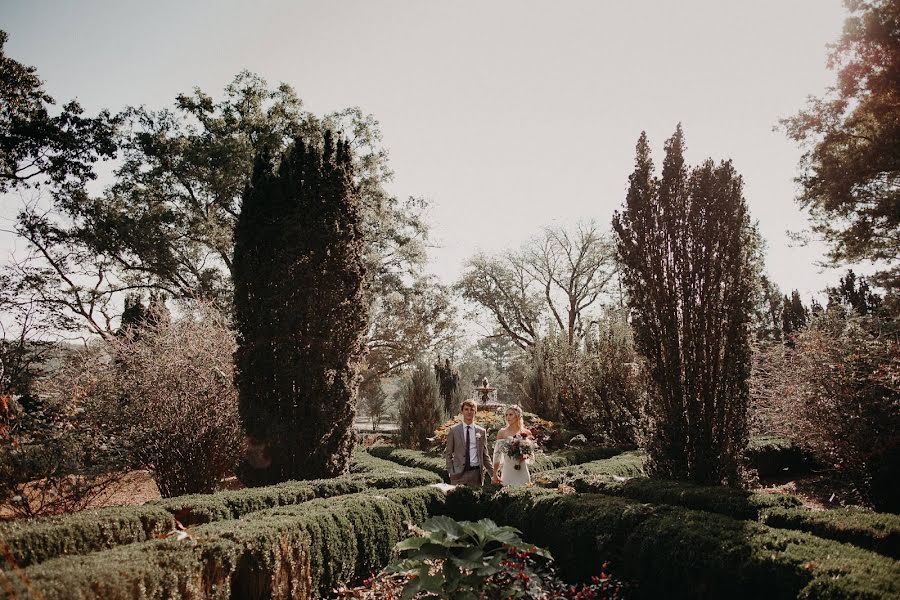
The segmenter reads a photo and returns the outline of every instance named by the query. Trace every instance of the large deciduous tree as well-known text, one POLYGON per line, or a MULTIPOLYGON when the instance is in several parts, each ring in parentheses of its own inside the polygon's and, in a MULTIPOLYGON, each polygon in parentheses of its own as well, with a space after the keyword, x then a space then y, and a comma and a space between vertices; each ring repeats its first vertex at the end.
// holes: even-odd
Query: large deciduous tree
POLYGON ((711 159, 692 169, 685 164, 683 134, 680 126, 667 142, 661 177, 656 178, 646 135, 642 133, 637 145, 636 160, 623 210, 612 219, 632 311, 636 345, 647 361, 654 387, 650 404, 652 431, 648 448, 651 471, 667 476, 707 483, 737 480, 740 454, 747 442, 748 379, 750 372, 750 329, 756 270, 754 256, 758 249, 758 235, 751 224, 742 191, 742 181, 729 160, 716 165, 711 159))
POLYGON ((117 150, 113 138, 116 122, 106 110, 94 118, 84 117, 82 107, 75 100, 65 104, 57 114, 53 115, 51 109, 54 99, 46 93, 34 67, 26 66, 7 56, 4 47, 8 37, 6 32, 0 30, 0 193, 18 187, 48 181, 55 185, 78 184, 96 177, 92 166, 97 160, 114 156, 117 150))
POLYGON ((530 349, 542 335, 541 319, 548 315, 557 328, 564 333, 570 346, 575 346, 585 332, 585 312, 597 303, 616 271, 614 247, 594 222, 580 224, 571 231, 560 227, 547 228, 540 236, 530 241, 519 252, 508 252, 498 258, 478 255, 467 261, 466 270, 457 286, 463 296, 488 311, 500 329, 522 349, 530 349))
POLYGON ((363 208, 352 178, 353 160, 348 142, 334 142, 327 131, 321 144, 298 137, 275 169, 271 153, 261 153, 244 196, 235 234, 234 264, 235 314, 239 344, 236 356, 240 411, 251 450, 241 469, 241 479, 249 485, 261 485, 292 479, 331 477, 346 471, 353 442, 353 425, 369 308, 366 285, 363 208))
POLYGON ((894 0, 844 0, 850 13, 839 41, 832 46, 828 64, 837 74, 837 81, 822 98, 810 98, 808 106, 796 115, 781 122, 786 133, 805 148, 801 163, 799 203, 810 211, 814 231, 831 245, 830 258, 835 263, 854 263, 863 260, 879 261, 883 265, 873 277, 873 282, 885 288, 892 295, 900 294, 900 4, 894 0))

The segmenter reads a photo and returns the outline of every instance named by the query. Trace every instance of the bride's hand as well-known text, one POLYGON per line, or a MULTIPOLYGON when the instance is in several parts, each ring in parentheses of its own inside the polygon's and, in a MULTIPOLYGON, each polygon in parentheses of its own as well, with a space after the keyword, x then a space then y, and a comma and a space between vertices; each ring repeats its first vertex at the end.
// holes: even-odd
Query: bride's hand
POLYGON ((500 477, 495 474, 492 478, 492 483, 497 484, 501 483, 500 482, 500 477))

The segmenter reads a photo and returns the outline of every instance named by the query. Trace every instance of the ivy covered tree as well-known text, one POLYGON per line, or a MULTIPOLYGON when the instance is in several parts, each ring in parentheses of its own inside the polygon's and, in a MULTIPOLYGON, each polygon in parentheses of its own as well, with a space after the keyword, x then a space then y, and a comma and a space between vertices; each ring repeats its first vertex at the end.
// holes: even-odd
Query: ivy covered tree
POLYGON ((346 471, 353 442, 353 425, 369 310, 360 201, 352 179, 352 158, 348 143, 326 132, 322 146, 299 137, 285 153, 276 169, 271 152, 260 152, 244 197, 235 233, 234 264, 234 297, 238 344, 236 358, 240 412, 250 450, 240 469, 241 480, 248 485, 264 485, 286 480, 333 477, 346 471))
POLYGON ((647 136, 642 133, 637 144, 636 160, 623 211, 615 213, 613 222, 634 324, 636 346, 646 359, 654 385, 650 399, 651 437, 648 447, 650 470, 663 476, 709 484, 737 481, 740 454, 746 444, 750 365, 750 330, 759 243, 741 191, 744 184, 729 160, 716 165, 711 159, 692 169, 684 161, 684 139, 681 125, 667 142, 661 177, 655 177, 647 136))

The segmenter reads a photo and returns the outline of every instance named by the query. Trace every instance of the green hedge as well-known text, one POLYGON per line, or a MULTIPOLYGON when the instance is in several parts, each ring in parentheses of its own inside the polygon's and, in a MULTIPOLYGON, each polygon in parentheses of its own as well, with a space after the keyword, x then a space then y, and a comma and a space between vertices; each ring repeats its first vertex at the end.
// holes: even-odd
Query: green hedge
POLYGON ((892 598, 900 594, 900 567, 896 561, 871 552, 804 533, 771 528, 761 524, 673 506, 644 504, 630 499, 592 494, 560 494, 547 490, 513 490, 493 495, 455 490, 448 500, 448 512, 458 518, 464 513, 476 513, 522 529, 524 539, 550 548, 566 576, 582 578, 598 572, 602 561, 611 559, 615 572, 638 582, 638 597, 697 598, 731 597, 736 598, 892 598))
POLYGON ((392 547, 399 540, 407 521, 420 522, 429 514, 441 512, 446 496, 433 486, 401 490, 372 490, 365 493, 311 501, 303 505, 282 506, 249 514, 241 519, 214 522, 191 529, 191 540, 156 540, 83 555, 60 557, 9 574, 0 589, 10 597, 77 598, 129 599, 134 598, 266 598, 275 597, 316 598, 327 594, 339 583, 355 580, 378 569, 388 561, 392 547))
POLYGON ((643 463, 646 454, 638 451, 628 451, 609 458, 538 472, 533 479, 537 485, 548 487, 555 487, 561 485, 568 485, 575 486, 600 477, 620 477, 627 478, 644 476, 643 463))
POLYGON ((860 508, 845 508, 816 511, 799 508, 773 508, 763 514, 762 521, 769 526, 804 531, 825 538, 853 544, 900 560, 900 516, 892 514, 879 513, 860 508))
POLYGON ((749 464, 762 477, 789 473, 794 474, 808 473, 815 463, 811 456, 793 443, 787 439, 771 436, 758 436, 750 439, 748 446, 743 453, 749 464))
MULTIPOLYGON (((862 509, 841 509, 818 511, 802 508, 800 500, 794 496, 741 490, 717 486, 702 486, 685 482, 638 477, 617 482, 608 475, 573 476, 563 480, 579 492, 598 493, 623 497, 656 504, 669 504, 697 510, 712 512, 743 520, 757 520, 774 527, 804 531, 826 539, 849 543, 895 558, 900 558, 900 516, 874 512, 862 509)), ((560 481, 558 476, 545 481, 542 476, 536 480, 545 487, 556 487, 560 481)))
POLYGON ((426 470, 439 475, 444 482, 449 482, 449 477, 447 472, 446 461, 443 457, 420 451, 398 448, 394 446, 385 445, 371 446, 366 450, 372 456, 410 467, 426 470))
POLYGON ((0 547, 9 550, 9 558, 22 567, 67 554, 79 554, 147 540, 174 529, 174 515, 186 526, 237 518, 249 513, 277 506, 302 503, 317 498, 326 498, 360 492, 370 488, 412 487, 441 482, 440 478, 430 472, 400 467, 394 463, 356 452, 351 474, 333 479, 289 482, 266 487, 227 491, 204 495, 191 495, 161 500, 141 506, 105 508, 29 522, 16 522, 0 525, 0 547))

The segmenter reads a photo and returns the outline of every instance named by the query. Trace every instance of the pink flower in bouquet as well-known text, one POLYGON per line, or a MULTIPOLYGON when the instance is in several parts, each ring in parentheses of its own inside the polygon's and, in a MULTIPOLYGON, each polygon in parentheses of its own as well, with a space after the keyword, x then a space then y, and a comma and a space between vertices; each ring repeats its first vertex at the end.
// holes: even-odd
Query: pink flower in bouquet
POLYGON ((537 445, 532 438, 524 434, 517 434, 507 439, 506 452, 508 456, 516 461, 514 467, 517 471, 521 469, 521 462, 531 459, 537 450, 537 445))

